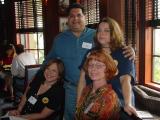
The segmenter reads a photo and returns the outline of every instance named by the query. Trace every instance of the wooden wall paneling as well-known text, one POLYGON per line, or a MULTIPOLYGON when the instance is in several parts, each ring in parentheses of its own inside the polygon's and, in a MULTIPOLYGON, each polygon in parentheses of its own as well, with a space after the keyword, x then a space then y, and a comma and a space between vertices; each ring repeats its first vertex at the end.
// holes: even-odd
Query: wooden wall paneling
POLYGON ((107 11, 108 13, 108 9, 109 3, 108 5, 108 0, 99 0, 99 4, 100 8, 99 6, 100 12, 100 20, 104 18, 105 16, 106 18, 108 14, 107 11))
POLYGON ((122 28, 123 22, 124 18, 123 20, 124 14, 124 0, 108 0, 107 5, 108 3, 107 8, 107 14, 110 18, 111 17, 117 21, 121 26, 122 28))
POLYGON ((59 32, 59 20, 58 5, 58 0, 44 0, 43 3, 43 7, 44 23, 44 32, 45 46, 44 44, 45 48, 45 55, 47 55, 50 50, 52 46, 53 41, 55 37, 59 32))
POLYGON ((140 84, 144 84, 145 76, 145 53, 144 55, 145 51, 145 0, 140 0, 139 3, 139 7, 140 5, 139 10, 139 17, 140 15, 139 24, 139 34, 140 32, 139 37, 139 82, 140 84))
POLYGON ((11 43, 16 44, 16 28, 15 13, 14 4, 14 0, 7 0, 6 3, 6 13, 7 27, 7 37, 8 43, 11 43))
POLYGON ((0 22, 1 30, 0 36, 1 36, 0 40, 1 40, 0 44, 15 43, 16 39, 16 35, 15 24, 15 19, 14 15, 15 17, 14 10, 14 1, 12 0, 6 0, 5 3, 6 4, 1 5, 0 14, 0 20, 1 18, 0 22))
POLYGON ((152 63, 152 47, 151 49, 152 44, 152 40, 153 36, 152 35, 153 31, 152 28, 148 28, 145 33, 145 43, 144 41, 145 45, 145 65, 144 69, 145 67, 144 75, 145 73, 145 78, 143 79, 143 83, 145 80, 145 83, 147 83, 151 82, 152 78, 151 74, 152 70, 152 65, 151 67, 152 63))
POLYGON ((124 20, 124 0, 100 0, 100 19, 101 19, 108 16, 114 19, 121 25, 122 29, 124 29, 123 25, 124 23, 123 24, 124 20))
MULTIPOLYGON (((5 37, 5 33, 4 35, 5 29, 4 22, 5 22, 4 9, 4 5, 0 5, 0 27, 1 25, 0 30, 0 45, 4 44, 5 40, 4 42, 5 37)), ((1 48, 0 47, 0 49, 1 49, 1 48)))

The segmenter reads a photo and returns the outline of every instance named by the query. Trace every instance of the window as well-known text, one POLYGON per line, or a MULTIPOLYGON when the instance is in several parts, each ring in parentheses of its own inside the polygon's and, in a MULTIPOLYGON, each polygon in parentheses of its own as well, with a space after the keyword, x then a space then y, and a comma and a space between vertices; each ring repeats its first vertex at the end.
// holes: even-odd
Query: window
POLYGON ((4 4, 4 0, 0 0, 0 4, 4 4))
POLYGON ((99 0, 82 0, 81 3, 84 7, 86 16, 86 18, 87 24, 86 22, 87 26, 89 24, 95 24, 99 22, 100 21, 99 8, 99 0))
POLYGON ((125 10, 124 8, 125 12, 124 22, 125 32, 125 41, 127 45, 130 45, 134 48, 136 48, 136 18, 137 20, 136 15, 136 8, 137 4, 136 2, 138 1, 134 0, 125 0, 125 10))
POLYGON ((43 25, 42 8, 42 0, 32 0, 24 1, 20 0, 22 1, 15 2, 15 9, 16 23, 17 43, 20 43, 24 45, 26 51, 31 52, 35 55, 35 59, 36 58, 38 63, 42 63, 42 62, 44 58, 44 47, 43 30, 43 25))
POLYGON ((152 23, 153 23, 154 30, 153 33, 153 82, 155 82, 160 83, 160 41, 159 37, 160 33, 160 0, 155 0, 154 3, 154 19, 152 23))
POLYGON ((148 46, 150 45, 151 51, 151 70, 152 68, 151 77, 151 81, 152 83, 156 83, 160 84, 160 41, 159 37, 160 33, 160 0, 146 0, 146 12, 145 10, 146 16, 146 31, 150 34, 151 38, 152 39, 146 38, 146 39, 148 43, 148 44, 146 43, 147 47, 148 46), (150 43, 152 44, 149 44, 150 43))
POLYGON ((156 27, 153 32, 154 34, 153 38, 154 36, 153 41, 153 82, 160 83, 160 38, 159 40, 160 33, 160 29, 156 29, 156 27))
POLYGON ((43 62, 44 58, 44 47, 43 36, 43 32, 31 33, 33 32, 28 32, 24 33, 17 33, 17 43, 20 43, 24 45, 25 47, 25 51, 30 52, 33 54, 34 54, 34 55, 36 59, 39 64, 43 62))

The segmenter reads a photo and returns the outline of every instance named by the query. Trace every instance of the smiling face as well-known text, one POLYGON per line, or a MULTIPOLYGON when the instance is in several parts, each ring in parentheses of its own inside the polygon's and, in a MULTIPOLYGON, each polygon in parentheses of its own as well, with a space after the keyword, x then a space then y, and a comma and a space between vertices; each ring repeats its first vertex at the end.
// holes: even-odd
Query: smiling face
POLYGON ((105 73, 106 67, 104 63, 93 59, 94 60, 90 60, 88 64, 88 74, 90 78, 94 81, 102 80, 106 80, 106 76, 105 73))
POLYGON ((47 82, 52 83, 56 82, 59 78, 59 73, 58 68, 56 63, 54 63, 50 65, 45 69, 44 74, 46 81, 47 82))
POLYGON ((99 43, 100 44, 104 47, 109 47, 110 43, 110 31, 109 24, 107 22, 103 22, 99 24, 97 32, 97 40, 99 43))
POLYGON ((71 9, 71 10, 68 17, 68 25, 70 29, 74 32, 82 32, 84 30, 85 26, 85 16, 80 8, 75 8, 71 9))
POLYGON ((83 68, 88 76, 93 80, 108 80, 112 79, 112 77, 116 74, 117 70, 117 67, 113 59, 110 55, 111 54, 105 53, 107 52, 102 49, 97 49, 99 50, 92 50, 87 56, 87 58, 83 67, 83 68))

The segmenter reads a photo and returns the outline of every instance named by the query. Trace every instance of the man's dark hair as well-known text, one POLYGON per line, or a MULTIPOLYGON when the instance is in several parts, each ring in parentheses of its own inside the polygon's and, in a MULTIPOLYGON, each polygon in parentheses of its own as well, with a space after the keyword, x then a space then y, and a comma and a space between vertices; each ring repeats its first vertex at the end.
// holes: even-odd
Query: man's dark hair
POLYGON ((84 8, 81 4, 77 3, 73 3, 72 5, 71 3, 67 9, 67 15, 69 15, 70 11, 75 8, 77 8, 81 9, 83 14, 85 14, 84 8))
POLYGON ((24 51, 24 45, 20 44, 16 44, 18 45, 15 45, 15 49, 17 54, 23 53, 24 51))

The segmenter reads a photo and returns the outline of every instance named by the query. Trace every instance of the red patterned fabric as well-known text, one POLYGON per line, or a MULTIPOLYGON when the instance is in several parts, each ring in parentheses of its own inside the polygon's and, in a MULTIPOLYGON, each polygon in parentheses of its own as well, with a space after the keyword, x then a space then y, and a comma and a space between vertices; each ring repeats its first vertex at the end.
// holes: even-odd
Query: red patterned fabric
POLYGON ((12 63, 13 57, 5 57, 1 59, 1 60, 3 64, 4 65, 2 65, 5 70, 10 70, 11 69, 11 65, 12 63))
POLYGON ((111 86, 112 85, 106 85, 98 89, 95 93, 91 93, 92 89, 92 87, 91 85, 84 88, 84 89, 81 97, 77 106, 76 112, 75 116, 76 120, 94 120, 92 119, 101 120, 118 120, 119 118, 119 114, 120 108, 117 95, 116 94, 113 90, 111 86))

